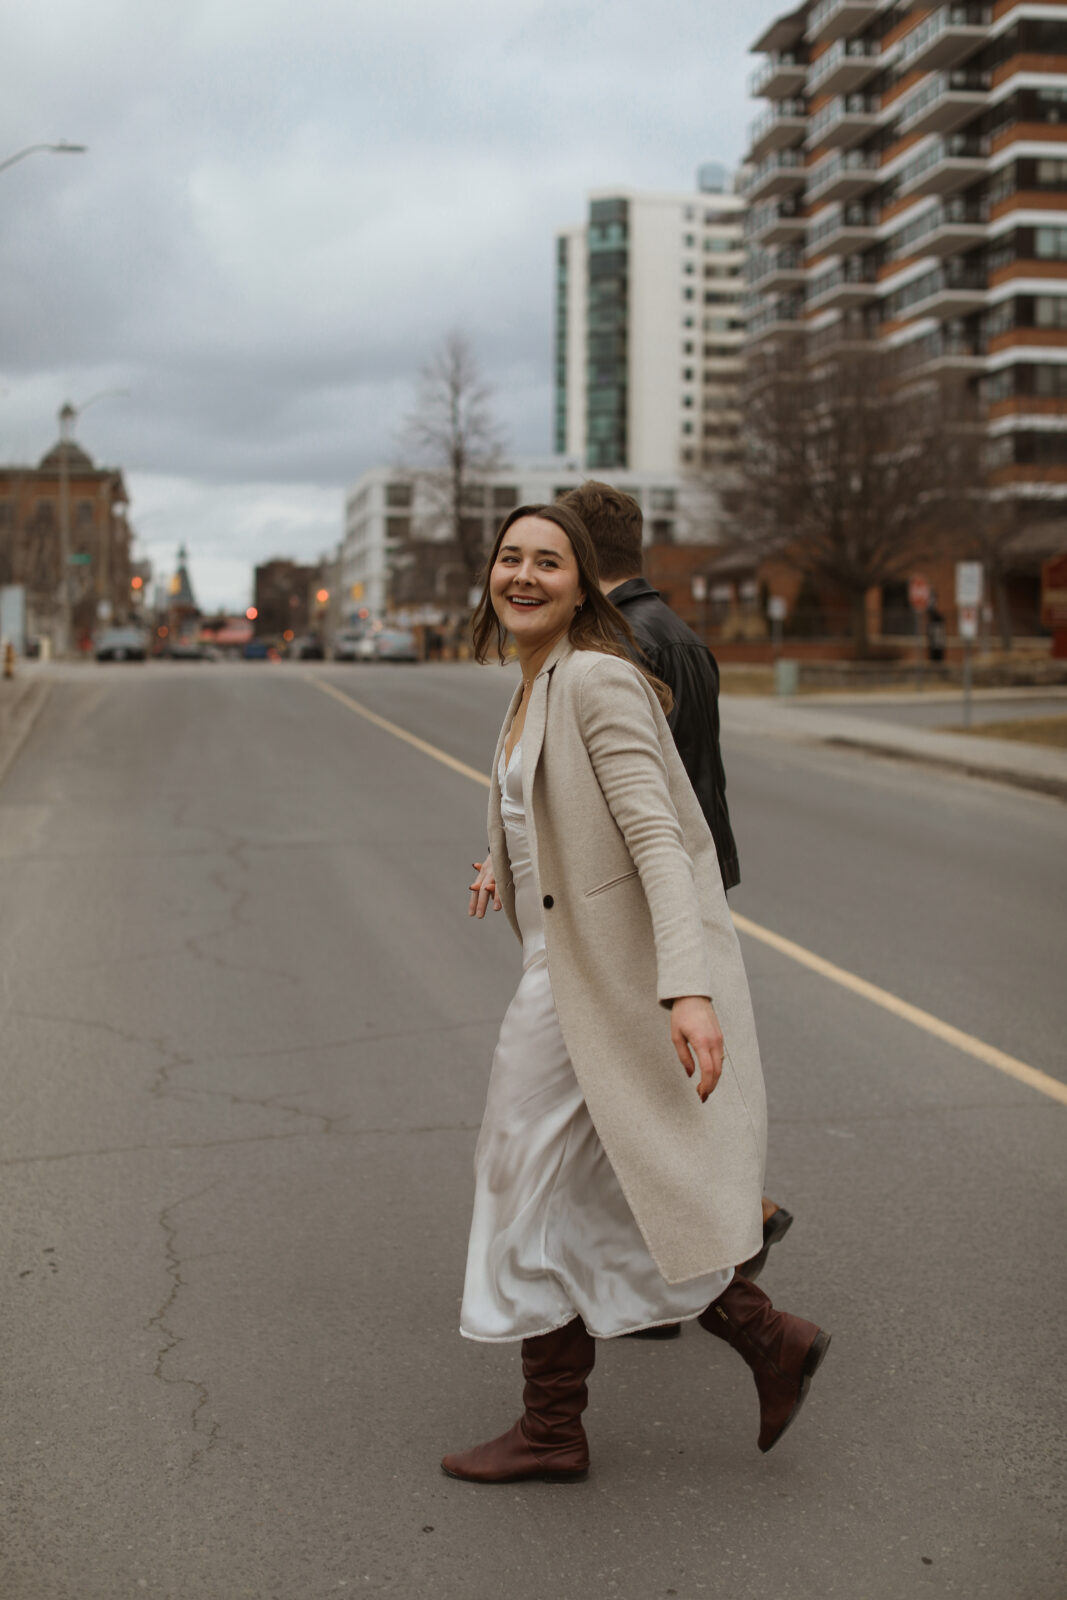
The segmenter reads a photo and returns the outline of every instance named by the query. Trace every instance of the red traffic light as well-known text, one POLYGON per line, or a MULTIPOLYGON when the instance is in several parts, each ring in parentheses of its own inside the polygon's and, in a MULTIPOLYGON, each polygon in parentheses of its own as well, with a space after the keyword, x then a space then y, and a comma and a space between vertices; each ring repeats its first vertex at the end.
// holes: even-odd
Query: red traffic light
POLYGON ((257 607, 251 606, 246 609, 245 616, 247 620, 253 621, 257 619, 258 615, 257 607))

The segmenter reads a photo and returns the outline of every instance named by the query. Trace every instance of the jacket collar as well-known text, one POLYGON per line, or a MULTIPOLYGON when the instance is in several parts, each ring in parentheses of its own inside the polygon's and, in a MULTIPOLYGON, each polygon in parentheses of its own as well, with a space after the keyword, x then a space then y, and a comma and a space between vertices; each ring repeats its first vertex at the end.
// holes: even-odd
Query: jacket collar
POLYGON ((534 679, 522 734, 523 753, 522 758, 523 792, 528 828, 532 817, 531 805, 533 780, 543 744, 547 718, 549 684, 552 672, 558 664, 574 652, 568 636, 564 635, 552 649, 534 679))
POLYGON ((633 599, 644 596, 651 596, 658 597, 659 591, 652 587, 642 575, 623 582, 607 592, 605 597, 618 608, 633 599))
MULTIPOLYGON (((534 678, 522 736, 523 752, 524 794, 525 805, 529 808, 529 790, 527 785, 533 774, 543 743, 547 710, 548 681, 552 671, 559 662, 574 651, 566 633, 555 645, 534 678)), ((523 688, 521 679, 515 690, 503 723, 494 756, 492 779, 497 782, 500 761, 509 728, 520 704, 523 688)))

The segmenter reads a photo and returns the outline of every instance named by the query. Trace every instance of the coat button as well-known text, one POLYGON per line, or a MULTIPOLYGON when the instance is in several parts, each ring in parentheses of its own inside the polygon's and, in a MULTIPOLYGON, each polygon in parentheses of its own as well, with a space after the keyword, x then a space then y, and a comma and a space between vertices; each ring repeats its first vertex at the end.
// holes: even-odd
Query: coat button
POLYGON ((550 910, 554 904, 553 896, 549 894, 543 897, 543 907, 550 910))

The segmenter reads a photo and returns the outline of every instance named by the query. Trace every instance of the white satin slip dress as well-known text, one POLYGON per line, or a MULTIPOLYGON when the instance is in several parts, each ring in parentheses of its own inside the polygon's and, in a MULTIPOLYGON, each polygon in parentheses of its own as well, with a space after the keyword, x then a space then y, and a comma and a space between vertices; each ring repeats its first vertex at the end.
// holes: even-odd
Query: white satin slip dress
POLYGON ((461 1314, 461 1332, 468 1338, 489 1342, 516 1340, 549 1332, 580 1315, 592 1335, 606 1339, 644 1327, 693 1318, 724 1290, 732 1275, 730 1269, 669 1286, 652 1259, 591 1120, 566 1049, 555 1008, 547 962, 541 902, 528 844, 522 798, 521 739, 508 763, 500 758, 501 804, 523 948, 523 970, 518 989, 504 1017, 492 1065, 485 1113, 475 1153, 476 1187, 461 1314))

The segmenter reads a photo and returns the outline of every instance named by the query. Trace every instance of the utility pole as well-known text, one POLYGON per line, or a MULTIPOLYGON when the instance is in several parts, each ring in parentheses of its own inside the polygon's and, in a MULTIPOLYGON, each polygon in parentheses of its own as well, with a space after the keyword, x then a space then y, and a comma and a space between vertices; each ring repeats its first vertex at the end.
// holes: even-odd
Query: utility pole
POLYGON ((70 402, 66 402, 59 411, 60 437, 59 460, 59 486, 58 549, 60 570, 57 597, 58 626, 55 647, 56 657, 64 657, 70 649, 71 617, 69 575, 70 559, 70 512, 68 447, 73 437, 73 427, 77 412, 70 402))

